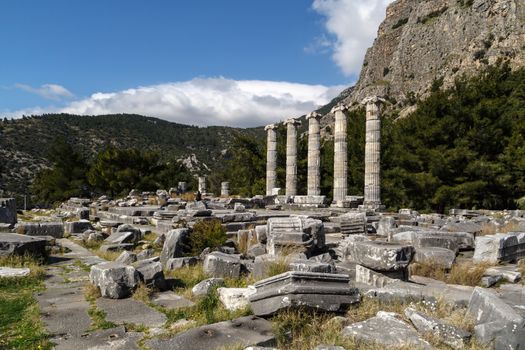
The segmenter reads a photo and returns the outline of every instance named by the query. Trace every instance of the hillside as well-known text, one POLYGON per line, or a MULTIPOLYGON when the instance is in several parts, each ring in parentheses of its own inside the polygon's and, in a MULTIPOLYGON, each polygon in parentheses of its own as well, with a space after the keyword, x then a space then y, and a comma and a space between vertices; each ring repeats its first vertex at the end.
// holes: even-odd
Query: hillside
POLYGON ((207 173, 223 160, 223 156, 236 135, 243 134, 257 138, 264 137, 263 128, 242 129, 223 127, 208 127, 204 128, 179 124, 145 116, 122 114, 116 115, 82 116, 59 114, 50 114, 42 116, 0 121, 0 194, 8 195, 25 193, 28 185, 37 171, 50 165, 47 158, 49 148, 55 139, 62 138, 75 147, 88 159, 108 145, 124 148, 133 148, 158 151, 162 159, 181 159, 195 173, 207 173))

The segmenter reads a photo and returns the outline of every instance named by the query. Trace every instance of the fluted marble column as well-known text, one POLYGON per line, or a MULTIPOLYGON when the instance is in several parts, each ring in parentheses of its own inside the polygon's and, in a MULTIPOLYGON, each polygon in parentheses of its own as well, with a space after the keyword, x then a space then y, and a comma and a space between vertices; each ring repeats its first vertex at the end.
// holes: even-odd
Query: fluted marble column
POLYGON ((321 194, 320 185, 320 121, 321 115, 315 112, 307 114, 306 118, 309 122, 308 139, 308 165, 307 188, 307 196, 317 196, 321 194))
POLYGON ((204 177, 198 177, 198 191, 202 194, 206 193, 207 192, 206 183, 206 178, 204 177))
POLYGON ((331 112, 335 115, 334 142, 334 172, 333 177, 334 181, 333 196, 333 202, 337 205, 342 203, 345 199, 348 191, 347 184, 347 161, 347 118, 344 112, 347 108, 341 104, 334 107, 331 112))
POLYGON ((365 157, 364 206, 368 208, 379 208, 381 205, 380 190, 380 143, 381 133, 380 106, 384 101, 384 100, 376 96, 365 99, 362 103, 366 105, 366 130, 365 157))
POLYGON ((275 188, 277 184, 277 176, 276 172, 277 160, 277 139, 276 132, 277 126, 273 124, 265 126, 265 130, 267 131, 267 155, 266 178, 266 195, 268 196, 272 195, 273 188, 275 188))
POLYGON ((293 196, 297 195, 297 127, 301 123, 297 120, 292 118, 285 121, 285 123, 287 126, 287 133, 286 156, 286 196, 293 196))

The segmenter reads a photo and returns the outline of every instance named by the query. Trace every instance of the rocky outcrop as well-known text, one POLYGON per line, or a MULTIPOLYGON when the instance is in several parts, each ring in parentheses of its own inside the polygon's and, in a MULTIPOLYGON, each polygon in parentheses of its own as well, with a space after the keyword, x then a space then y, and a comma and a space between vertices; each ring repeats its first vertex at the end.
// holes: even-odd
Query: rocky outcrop
MULTIPOLYGON (((463 74, 476 73, 484 66, 495 63, 499 58, 508 59, 512 67, 521 67, 525 65, 525 3, 520 0, 397 0, 388 6, 385 19, 378 29, 378 34, 372 47, 367 51, 359 79, 351 94, 343 99, 343 103, 355 106, 369 95, 386 95, 395 107, 410 111, 410 105, 419 97, 425 96, 435 79, 443 79, 444 86, 450 86, 455 78, 463 74)), ((329 113, 322 121, 323 126, 333 123, 333 118, 329 113)))

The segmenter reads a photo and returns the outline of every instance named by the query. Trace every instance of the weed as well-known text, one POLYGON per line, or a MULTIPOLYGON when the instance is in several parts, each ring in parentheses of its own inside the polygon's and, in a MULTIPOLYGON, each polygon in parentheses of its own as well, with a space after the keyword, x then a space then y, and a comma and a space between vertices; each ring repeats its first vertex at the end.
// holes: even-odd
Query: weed
POLYGON ((152 289, 147 286, 143 283, 140 283, 133 293, 133 298, 142 301, 146 304, 150 302, 150 298, 152 294, 152 289))

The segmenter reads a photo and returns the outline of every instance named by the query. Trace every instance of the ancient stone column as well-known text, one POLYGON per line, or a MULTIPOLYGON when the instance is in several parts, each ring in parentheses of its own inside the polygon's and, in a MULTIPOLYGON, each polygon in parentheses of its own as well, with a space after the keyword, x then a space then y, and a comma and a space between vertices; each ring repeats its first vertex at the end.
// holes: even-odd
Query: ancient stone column
POLYGON ((198 177, 198 190, 202 193, 200 194, 206 193, 207 189, 206 188, 206 178, 204 177, 198 177))
POLYGON ((267 155, 266 178, 266 195, 268 196, 272 195, 273 188, 277 188, 277 176, 276 172, 277 160, 277 139, 276 132, 277 126, 273 124, 265 126, 265 130, 267 131, 267 155))
POLYGON ((363 207, 368 208, 376 209, 381 206, 380 191, 380 142, 381 132, 380 109, 380 104, 384 102, 384 100, 376 96, 367 98, 363 102, 366 106, 366 123, 365 164, 364 199, 363 207))
POLYGON ((297 127, 301 123, 297 120, 292 118, 285 121, 285 123, 287 126, 287 134, 286 157, 286 196, 293 196, 297 195, 297 127))
POLYGON ((340 204, 345 200, 347 193, 347 118, 344 112, 347 108, 341 104, 334 107, 331 112, 335 115, 334 142, 334 172, 333 177, 334 181, 333 196, 333 201, 336 205, 340 204))
POLYGON ((221 182, 221 196, 224 197, 228 197, 229 195, 229 182, 221 182))
POLYGON ((320 121, 321 115, 315 112, 307 114, 306 118, 309 122, 308 139, 308 165, 307 188, 307 196, 318 196, 321 194, 320 185, 320 121))

